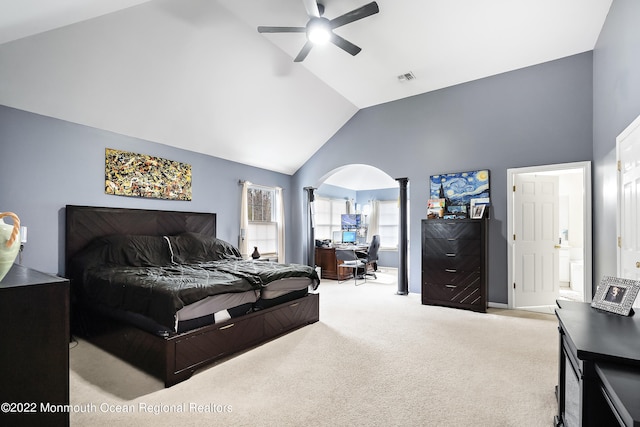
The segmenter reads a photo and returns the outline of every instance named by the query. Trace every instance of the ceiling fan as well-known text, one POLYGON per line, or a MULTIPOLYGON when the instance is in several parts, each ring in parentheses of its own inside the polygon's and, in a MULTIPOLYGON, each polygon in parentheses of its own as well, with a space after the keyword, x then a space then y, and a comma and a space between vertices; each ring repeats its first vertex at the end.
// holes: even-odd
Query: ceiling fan
POLYGON ((315 0, 303 0, 309 19, 305 27, 288 27, 258 26, 258 33, 299 33, 304 32, 307 36, 307 41, 294 60, 294 62, 300 62, 304 60, 310 51, 314 44, 329 41, 354 56, 360 52, 361 48, 334 33, 334 29, 380 12, 378 5, 375 1, 330 20, 322 16, 324 12, 324 6, 315 0))

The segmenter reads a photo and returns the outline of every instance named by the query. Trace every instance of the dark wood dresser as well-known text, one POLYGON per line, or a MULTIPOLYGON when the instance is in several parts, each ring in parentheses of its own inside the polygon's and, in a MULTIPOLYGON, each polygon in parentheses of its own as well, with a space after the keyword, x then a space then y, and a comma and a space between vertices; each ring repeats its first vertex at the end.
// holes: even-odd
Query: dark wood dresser
POLYGON ((3 406, 0 415, 0 425, 25 426, 69 426, 69 413, 59 405, 69 405, 69 280, 35 271, 15 264, 0 283, 0 335, 2 343, 0 350, 0 402, 3 406))
POLYGON ((474 220, 468 219, 446 220, 432 219, 434 220, 422 220, 422 303, 429 305, 439 305, 472 310, 486 313, 487 302, 487 220, 483 219, 474 220))

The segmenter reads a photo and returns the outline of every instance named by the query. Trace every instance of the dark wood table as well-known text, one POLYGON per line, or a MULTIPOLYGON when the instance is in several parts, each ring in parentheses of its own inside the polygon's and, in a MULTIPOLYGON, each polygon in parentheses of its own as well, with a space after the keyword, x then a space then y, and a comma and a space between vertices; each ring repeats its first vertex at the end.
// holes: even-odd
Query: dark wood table
POLYGON ((0 322, 3 326, 0 332, 0 402, 3 406, 0 416, 0 426, 69 426, 69 413, 65 408, 69 403, 69 280, 33 270, 15 263, 0 283, 0 322))
POLYGON ((640 369, 634 369, 629 367, 607 363, 596 363, 595 369, 600 381, 601 391, 611 410, 614 416, 620 425, 627 426, 640 426, 640 369))
POLYGON ((556 317, 559 321, 560 344, 558 396, 558 414, 555 421, 556 426, 574 425, 581 426, 640 426, 640 316, 622 316, 592 308, 589 303, 582 303, 567 301, 557 301, 556 317))

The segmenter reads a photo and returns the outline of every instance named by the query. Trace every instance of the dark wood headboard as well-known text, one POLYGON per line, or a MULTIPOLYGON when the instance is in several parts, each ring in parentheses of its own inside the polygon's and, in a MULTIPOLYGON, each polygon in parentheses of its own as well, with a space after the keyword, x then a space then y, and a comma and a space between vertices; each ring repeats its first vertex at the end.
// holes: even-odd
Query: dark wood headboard
POLYGON ((121 208, 98 207, 66 205, 65 254, 65 270, 72 257, 94 239, 98 237, 119 234, 144 235, 173 235, 185 232, 195 232, 216 238, 216 213, 184 212, 121 208))

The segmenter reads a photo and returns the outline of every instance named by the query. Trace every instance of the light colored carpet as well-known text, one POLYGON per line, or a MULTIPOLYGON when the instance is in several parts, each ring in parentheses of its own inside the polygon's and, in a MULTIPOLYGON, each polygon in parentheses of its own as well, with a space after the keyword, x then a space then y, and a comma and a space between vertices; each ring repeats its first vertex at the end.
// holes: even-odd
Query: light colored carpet
POLYGON ((493 309, 485 314, 448 308, 421 305, 419 295, 398 296, 394 269, 360 286, 325 280, 320 285, 320 321, 198 372, 189 380, 165 390, 160 382, 81 340, 70 352, 70 398, 77 411, 70 414, 72 426, 328 426, 551 426, 556 408, 554 390, 557 380, 558 343, 556 318, 552 315, 493 309))

